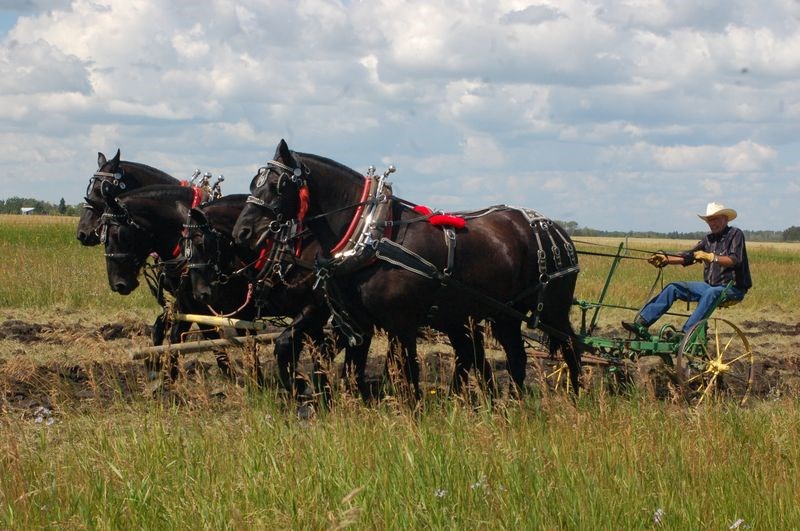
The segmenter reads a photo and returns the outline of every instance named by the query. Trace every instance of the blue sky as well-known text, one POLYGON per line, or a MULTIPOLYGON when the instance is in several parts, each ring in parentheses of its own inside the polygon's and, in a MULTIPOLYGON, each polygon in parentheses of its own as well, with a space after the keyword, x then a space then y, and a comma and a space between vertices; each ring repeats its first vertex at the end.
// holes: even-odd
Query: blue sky
POLYGON ((396 1, 272 0, 187 3, 74 0, 0 1, 0 197, 28 196, 77 204, 95 167, 98 151, 155 166, 184 179, 196 168, 226 176, 226 193, 244 192, 253 174, 271 155, 281 137, 295 150, 325 155, 359 170, 395 164, 394 192, 415 202, 450 211, 503 203, 533 208, 553 218, 607 230, 694 231, 706 228, 697 216, 709 201, 722 202, 740 212, 735 224, 743 228, 781 230, 800 223, 800 1, 685 0, 555 1, 505 0, 396 1))

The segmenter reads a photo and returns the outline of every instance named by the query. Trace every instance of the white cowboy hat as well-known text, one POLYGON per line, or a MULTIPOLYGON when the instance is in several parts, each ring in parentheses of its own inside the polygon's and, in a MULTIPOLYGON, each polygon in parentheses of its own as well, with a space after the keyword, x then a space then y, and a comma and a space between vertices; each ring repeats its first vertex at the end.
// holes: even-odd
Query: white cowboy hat
POLYGON ((705 221, 710 217, 721 215, 726 216, 727 220, 730 221, 734 220, 737 216, 737 212, 733 209, 727 208, 722 204, 714 202, 711 202, 707 204, 706 215, 698 214, 699 217, 705 221))

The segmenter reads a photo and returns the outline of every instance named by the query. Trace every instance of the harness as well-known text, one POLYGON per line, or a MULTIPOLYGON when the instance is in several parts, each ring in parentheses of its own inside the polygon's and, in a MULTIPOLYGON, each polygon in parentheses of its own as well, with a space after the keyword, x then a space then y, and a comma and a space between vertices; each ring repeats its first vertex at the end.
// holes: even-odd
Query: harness
MULTIPOLYGON (((339 327, 347 336, 351 344, 359 344, 363 336, 354 319, 348 314, 339 289, 333 279, 380 260, 439 283, 439 288, 448 288, 465 294, 488 308, 523 321, 531 328, 539 327, 539 317, 544 307, 544 299, 549 282, 555 279, 578 273, 579 269, 576 252, 565 232, 549 219, 534 210, 498 205, 477 211, 448 214, 411 203, 392 195, 389 183, 370 183, 370 177, 375 177, 372 170, 367 176, 361 203, 364 207, 357 210, 343 239, 334 249, 340 249, 330 260, 318 261, 316 287, 321 286, 325 293, 334 319, 339 327), (518 211, 525 217, 535 237, 537 244, 538 283, 531 285, 508 301, 500 301, 454 278, 456 268, 455 253, 457 246, 457 231, 466 227, 470 221, 499 211, 518 211), (441 228, 447 252, 446 266, 441 270, 431 262, 391 238, 386 232, 391 229, 425 221, 441 228), (387 218, 393 201, 421 216, 404 220, 387 218), (535 310, 531 316, 517 310, 514 305, 535 294, 535 310), (548 249, 552 258, 553 268, 548 269, 548 249), (365 198, 367 189, 376 191, 365 198), (567 257, 563 257, 559 242, 565 251, 567 257)), ((431 317, 439 310, 434 306, 427 314, 431 317)), ((390 168, 384 177, 394 170, 390 168)))
MULTIPOLYGON (((396 170, 391 166, 381 177, 375 174, 374 168, 370 167, 358 202, 329 212, 318 214, 314 218, 329 216, 346 209, 354 209, 354 214, 342 238, 330 251, 330 259, 317 259, 315 288, 321 288, 330 307, 334 322, 348 338, 351 345, 360 344, 364 336, 355 319, 348 313, 345 301, 335 279, 369 265, 379 260, 437 282, 440 288, 449 288, 465 294, 493 311, 511 316, 527 323, 530 328, 541 327, 548 332, 553 329, 540 326, 538 319, 544 305, 544 298, 549 281, 579 272, 576 252, 565 232, 550 220, 533 210, 497 205, 479 211, 450 214, 435 212, 392 195, 391 186, 385 178, 396 170), (470 220, 501 211, 517 211, 526 219, 536 240, 537 252, 538 281, 517 294, 510 301, 500 301, 454 278, 458 230, 464 229, 470 220), (443 270, 402 244, 401 231, 410 224, 422 221, 429 222, 441 228, 447 250, 447 261, 443 270), (536 310, 530 316, 516 309, 514 305, 536 294, 536 310), (420 215, 403 220, 393 214, 395 205, 420 215), (396 228, 398 233, 391 237, 396 228)), ((295 160, 299 167, 293 168, 272 160, 259 173, 255 188, 265 186, 270 170, 280 171, 278 182, 269 184, 276 198, 270 203, 251 195, 246 201, 266 209, 273 216, 268 231, 278 234, 286 224, 282 222, 280 197, 289 182, 296 183, 299 192, 308 191, 307 182, 308 168, 295 160)), ((301 195, 301 205, 305 202, 301 195)))

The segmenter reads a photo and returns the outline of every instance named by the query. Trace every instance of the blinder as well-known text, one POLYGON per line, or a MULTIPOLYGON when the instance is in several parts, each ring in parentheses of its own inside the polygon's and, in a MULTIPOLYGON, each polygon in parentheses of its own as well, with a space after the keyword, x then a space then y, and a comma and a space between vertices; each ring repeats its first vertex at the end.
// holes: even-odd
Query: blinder
MULTIPOLYGON (((103 172, 99 171, 94 173, 90 179, 85 194, 87 198, 91 196, 93 187, 96 181, 100 181, 104 184, 109 182, 109 185, 124 191, 126 189, 126 185, 124 181, 124 172, 121 170, 115 173, 107 172, 103 172)), ((102 197, 106 197, 106 191, 101 187, 101 193, 102 197)), ((105 190, 110 191, 110 188, 105 190)))
POLYGON ((245 203, 254 204, 266 210, 273 220, 269 225, 269 232, 277 233, 281 230, 283 218, 278 202, 290 184, 295 186, 299 189, 306 185, 307 179, 303 176, 310 173, 308 167, 299 163, 297 167, 293 168, 272 159, 266 166, 259 167, 254 192, 266 185, 275 197, 273 203, 269 204, 258 196, 250 194, 245 203), (269 174, 273 172, 279 175, 274 183, 268 183, 269 174))

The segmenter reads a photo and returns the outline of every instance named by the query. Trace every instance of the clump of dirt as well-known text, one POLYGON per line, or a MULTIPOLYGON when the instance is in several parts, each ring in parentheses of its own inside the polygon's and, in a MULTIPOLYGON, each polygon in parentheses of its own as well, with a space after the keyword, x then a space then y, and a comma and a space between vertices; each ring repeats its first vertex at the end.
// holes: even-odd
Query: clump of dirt
POLYGON ((30 343, 42 340, 40 335, 44 332, 52 332, 54 328, 50 325, 46 325, 35 323, 29 323, 19 320, 9 319, 0 324, 0 339, 7 339, 17 341, 21 343, 30 343))
POLYGON ((742 328, 746 330, 748 336, 778 335, 789 336, 796 336, 800 335, 800 322, 794 324, 769 320, 753 321, 748 320, 740 323, 742 328))
POLYGON ((135 322, 120 322, 116 323, 104 324, 96 331, 106 341, 110 341, 120 339, 130 339, 143 336, 150 337, 152 330, 152 326, 143 323, 135 322))

